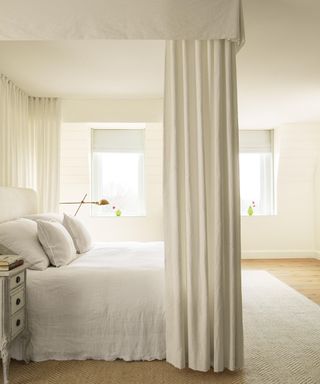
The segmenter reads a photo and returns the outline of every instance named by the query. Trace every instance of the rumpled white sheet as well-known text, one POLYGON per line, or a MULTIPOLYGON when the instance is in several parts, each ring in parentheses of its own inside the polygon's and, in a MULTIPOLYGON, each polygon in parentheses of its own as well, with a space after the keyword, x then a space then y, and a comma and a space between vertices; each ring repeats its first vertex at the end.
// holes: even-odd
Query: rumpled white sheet
MULTIPOLYGON (((158 242, 150 243, 113 243, 97 244, 94 249, 82 255, 68 266, 60 268, 49 268, 44 271, 28 271, 27 281, 28 319, 31 341, 29 347, 30 357, 32 361, 79 359, 97 359, 112 360, 119 358, 126 360, 148 360, 165 358, 164 270, 164 256, 163 243, 158 242)), ((12 352, 12 357, 20 359, 18 340, 12 352)))

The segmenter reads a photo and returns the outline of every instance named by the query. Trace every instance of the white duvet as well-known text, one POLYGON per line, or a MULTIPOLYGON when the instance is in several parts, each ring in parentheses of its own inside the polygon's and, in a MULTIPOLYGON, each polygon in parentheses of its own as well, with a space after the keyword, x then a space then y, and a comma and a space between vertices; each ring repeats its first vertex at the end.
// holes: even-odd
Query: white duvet
MULTIPOLYGON (((44 271, 28 271, 27 281, 28 325, 31 336, 31 341, 28 349, 31 360, 40 361, 51 359, 63 360, 70 359, 96 359, 113 360, 118 358, 126 360, 148 360, 165 358, 164 272, 164 256, 163 243, 154 242, 152 243, 111 243, 97 244, 94 249, 82 255, 68 266, 60 268, 49 268, 44 271)), ((12 352, 12 356, 18 358, 18 350, 17 345, 12 352)))

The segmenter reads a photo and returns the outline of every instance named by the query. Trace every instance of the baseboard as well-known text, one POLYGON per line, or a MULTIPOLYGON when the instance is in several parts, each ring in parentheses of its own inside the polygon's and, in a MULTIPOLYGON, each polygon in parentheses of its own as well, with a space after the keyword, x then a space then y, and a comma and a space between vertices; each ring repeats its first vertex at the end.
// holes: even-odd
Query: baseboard
POLYGON ((320 251, 308 250, 266 250, 268 251, 257 250, 247 251, 245 249, 242 253, 242 259, 275 259, 298 258, 315 258, 320 259, 320 251))
POLYGON ((315 251, 315 258, 320 260, 320 251, 315 251))

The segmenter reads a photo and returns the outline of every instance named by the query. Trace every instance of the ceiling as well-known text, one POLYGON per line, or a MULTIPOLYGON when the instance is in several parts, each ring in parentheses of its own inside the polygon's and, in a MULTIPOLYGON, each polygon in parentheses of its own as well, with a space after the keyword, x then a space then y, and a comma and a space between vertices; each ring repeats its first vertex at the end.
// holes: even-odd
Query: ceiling
POLYGON ((246 43, 238 55, 238 80, 239 122, 242 127, 251 127, 261 128, 278 126, 282 124, 296 122, 320 122, 320 4, 320 0, 243 0, 245 23, 246 43))
MULTIPOLYGON (((241 128, 257 128, 274 127, 282 124, 296 122, 320 122, 320 0, 243 0, 246 37, 246 43, 238 55, 238 83, 239 119, 241 128)), ((163 96, 164 66, 164 41, 81 40, 83 41, 0 41, 0 70, 28 93, 37 96, 55 96, 65 98, 139 98, 146 97, 157 98, 163 96)))
POLYGON ((164 41, 132 40, 80 40, 74 41, 64 40, 59 41, 0 41, 0 71, 5 74, 24 90, 35 96, 53 96, 67 98, 133 97, 162 97, 163 92, 164 64, 164 41))

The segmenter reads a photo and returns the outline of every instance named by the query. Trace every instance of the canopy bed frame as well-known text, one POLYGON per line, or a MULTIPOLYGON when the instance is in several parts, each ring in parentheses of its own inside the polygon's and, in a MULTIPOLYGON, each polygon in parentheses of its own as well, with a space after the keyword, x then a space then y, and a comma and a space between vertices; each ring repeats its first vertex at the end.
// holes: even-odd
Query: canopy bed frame
MULTIPOLYGON (((18 0, 11 0, 2 5, 0 20, 0 39, 12 40, 33 39, 43 40, 70 39, 166 39, 166 50, 164 112, 164 164, 164 199, 166 203, 164 214, 165 233, 166 279, 165 301, 166 321, 166 360, 178 368, 189 367, 196 370, 222 372, 225 368, 236 370, 243 366, 242 311, 240 264, 240 223, 238 159, 238 134, 236 72, 236 54, 244 41, 244 35, 241 0, 164 0, 141 0, 132 2, 115 0, 71 1, 58 0, 54 2, 31 0, 23 4, 18 0)), ((49 177, 54 169, 56 180, 50 179, 50 185, 57 187, 59 167, 58 151, 54 151, 37 178, 49 177)), ((53 191, 44 184, 39 199, 53 208, 58 201, 58 190, 53 191)), ((3 175, 17 172, 10 161, 12 153, 4 146, 0 154, 0 163, 6 170, 3 175)), ((25 208, 28 212, 34 209, 34 195, 28 191, 28 195, 17 199, 31 204, 25 208)), ((47 130, 52 136, 40 145, 49 147, 54 138, 58 144, 59 130, 47 130)), ((23 208, 18 200, 17 205, 12 202, 12 218, 23 214, 23 208)), ((5 198, 0 198, 6 220, 11 217, 5 198)), ((4 135, 10 135, 12 131, 6 121, 0 122, 4 135)), ((0 181, 3 185, 13 185, 10 178, 2 177, 0 181)), ((31 162, 30 168, 24 170, 28 175, 35 171, 31 162)), ((46 119, 34 117, 38 125, 46 119)), ((16 185, 27 185, 17 179, 16 185)), ((15 150, 19 153, 19 142, 15 150)), ((12 137, 12 143, 18 138, 12 137)))

